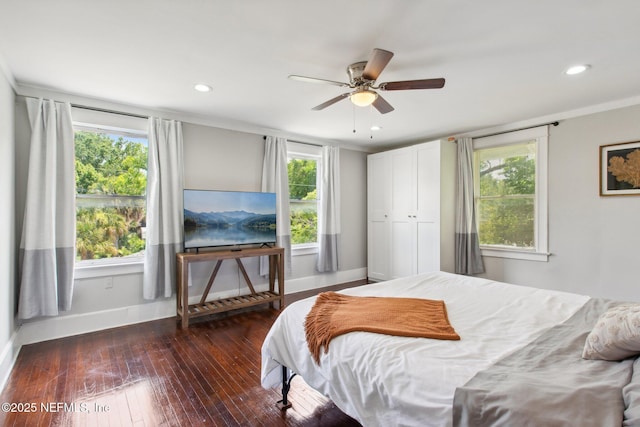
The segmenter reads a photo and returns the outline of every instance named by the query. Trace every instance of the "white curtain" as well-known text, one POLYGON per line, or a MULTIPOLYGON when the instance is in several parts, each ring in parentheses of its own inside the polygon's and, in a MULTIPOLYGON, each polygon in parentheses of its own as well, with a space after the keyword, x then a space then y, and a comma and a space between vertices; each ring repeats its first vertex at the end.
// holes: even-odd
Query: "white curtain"
POLYGON ((455 273, 470 275, 484 272, 484 268, 479 245, 474 204, 473 159, 473 146, 471 138, 460 138, 457 142, 458 165, 457 170, 456 215, 455 244, 455 273))
POLYGON ((320 212, 318 216, 319 253, 317 263, 317 270, 320 272, 334 272, 339 270, 339 243, 341 229, 340 224, 340 171, 339 148, 336 147, 324 146, 322 150, 321 174, 320 187, 320 212))
MULTIPOLYGON (((276 244, 284 249, 285 267, 286 272, 291 272, 291 241, 288 174, 287 165, 287 144, 286 139, 267 136, 265 139, 265 148, 263 164, 262 186, 261 189, 264 192, 272 192, 276 193, 276 244)), ((260 274, 264 275, 268 274, 268 265, 264 256, 260 264, 260 274)))
POLYGON ((20 251, 20 282, 18 315, 20 319, 28 319, 39 316, 54 316, 71 308, 73 288, 75 249, 75 171, 74 134, 69 103, 59 103, 49 100, 26 98, 31 135, 25 209, 20 251))
POLYGON ((181 122, 149 117, 148 138, 149 150, 148 161, 146 231, 146 242, 143 287, 143 298, 154 299, 161 297, 170 297, 175 289, 176 271, 176 253, 181 252, 183 247, 183 142, 181 122))

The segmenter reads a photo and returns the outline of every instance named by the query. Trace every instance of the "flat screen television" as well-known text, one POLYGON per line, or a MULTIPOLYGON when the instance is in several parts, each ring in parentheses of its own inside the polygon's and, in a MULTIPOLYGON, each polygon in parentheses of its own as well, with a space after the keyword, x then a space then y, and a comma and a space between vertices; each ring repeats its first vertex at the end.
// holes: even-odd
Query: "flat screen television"
POLYGON ((185 249, 226 246, 233 246, 259 244, 272 244, 276 242, 276 194, 264 192, 250 192, 184 189, 184 227, 185 249))

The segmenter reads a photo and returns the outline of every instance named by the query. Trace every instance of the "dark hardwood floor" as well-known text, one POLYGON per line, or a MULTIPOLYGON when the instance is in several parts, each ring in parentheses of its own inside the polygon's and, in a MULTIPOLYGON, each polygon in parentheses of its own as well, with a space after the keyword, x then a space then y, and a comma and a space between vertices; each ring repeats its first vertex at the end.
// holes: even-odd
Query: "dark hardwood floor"
MULTIPOLYGON (((330 401, 305 384, 298 376, 294 378, 289 396, 293 406, 285 412, 274 405, 281 397, 279 390, 265 390, 260 386, 261 344, 279 311, 265 306, 255 309, 209 316, 195 320, 188 329, 182 330, 176 317, 23 346, 0 400, 3 404, 0 420, 3 426, 341 426, 361 426, 357 422, 343 413, 330 401)), ((287 304, 314 293, 287 295, 287 304)), ((325 289, 334 290, 363 283, 354 282, 325 289)))

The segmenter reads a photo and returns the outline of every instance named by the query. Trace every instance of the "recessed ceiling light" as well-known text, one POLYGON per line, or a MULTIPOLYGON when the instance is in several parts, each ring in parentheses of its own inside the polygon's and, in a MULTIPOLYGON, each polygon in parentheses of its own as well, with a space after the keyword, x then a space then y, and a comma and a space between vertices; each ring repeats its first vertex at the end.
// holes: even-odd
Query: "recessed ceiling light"
POLYGON ((581 65, 576 65, 568 68, 565 72, 568 75, 574 75, 579 74, 585 71, 590 68, 590 66, 585 64, 579 64, 581 65))
POLYGON ((213 89, 211 87, 205 84, 204 84, 198 83, 200 84, 196 84, 194 87, 195 90, 201 92, 209 92, 213 89))
POLYGON ((377 125, 372 125, 374 126, 371 126, 370 130, 373 131, 378 131, 382 129, 383 128, 377 125))

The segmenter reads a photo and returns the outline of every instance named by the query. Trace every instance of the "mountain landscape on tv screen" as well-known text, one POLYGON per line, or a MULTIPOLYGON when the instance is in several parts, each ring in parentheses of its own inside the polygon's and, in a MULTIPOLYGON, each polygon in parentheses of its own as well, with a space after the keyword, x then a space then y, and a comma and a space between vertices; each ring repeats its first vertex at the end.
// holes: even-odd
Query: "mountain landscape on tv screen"
POLYGON ((195 212, 185 209, 184 216, 185 247, 199 247, 270 242, 275 242, 276 214, 259 214, 242 210, 238 211, 210 212, 195 212))
POLYGON ((231 228, 261 230, 275 229, 276 221, 276 214, 258 214, 250 212, 242 211, 212 212, 204 212, 198 213, 185 209, 184 214, 184 223, 185 229, 192 229, 201 227, 206 228, 218 228, 222 229, 231 228))

